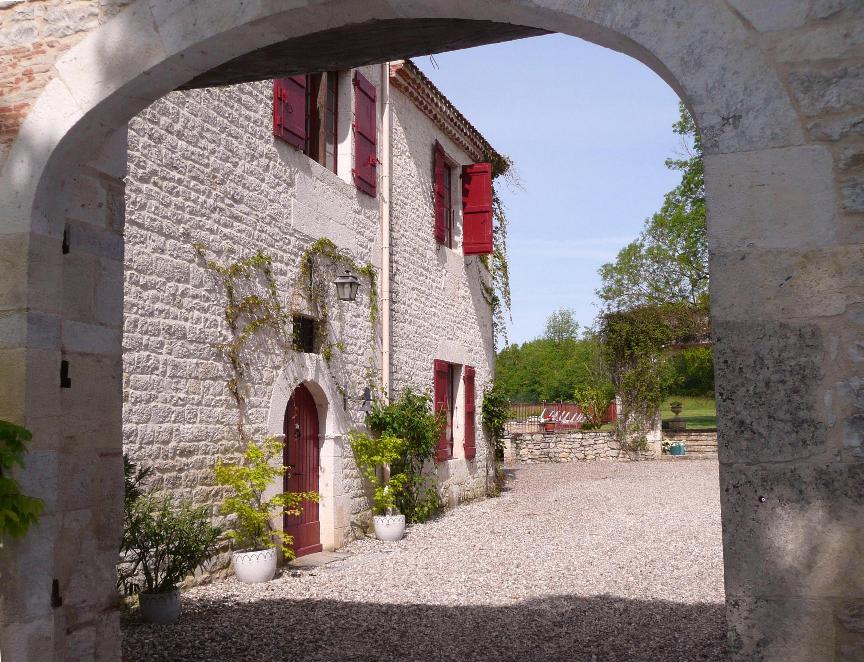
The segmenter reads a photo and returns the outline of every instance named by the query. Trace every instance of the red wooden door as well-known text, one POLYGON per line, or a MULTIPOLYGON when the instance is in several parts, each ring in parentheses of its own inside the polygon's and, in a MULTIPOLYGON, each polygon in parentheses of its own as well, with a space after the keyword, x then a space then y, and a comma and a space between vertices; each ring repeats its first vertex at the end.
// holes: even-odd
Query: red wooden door
MULTIPOLYGON (((301 384, 295 390, 287 406, 284 421, 285 446, 284 451, 284 461, 286 468, 284 481, 285 491, 296 492, 318 491, 320 458, 318 413, 315 403, 308 389, 301 384)), ((305 501, 301 516, 284 516, 284 530, 294 538, 292 547, 298 557, 323 550, 320 539, 319 503, 311 501, 305 501)))

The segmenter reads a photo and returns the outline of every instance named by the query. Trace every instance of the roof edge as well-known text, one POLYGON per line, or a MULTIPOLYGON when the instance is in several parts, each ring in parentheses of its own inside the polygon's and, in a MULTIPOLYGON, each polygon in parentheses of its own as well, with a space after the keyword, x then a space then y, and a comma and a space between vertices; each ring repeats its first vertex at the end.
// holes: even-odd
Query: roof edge
POLYGON ((452 140, 476 161, 489 161, 492 165, 494 177, 502 174, 510 168, 510 161, 495 150, 488 141, 455 106, 410 59, 389 62, 390 83, 404 94, 452 140))

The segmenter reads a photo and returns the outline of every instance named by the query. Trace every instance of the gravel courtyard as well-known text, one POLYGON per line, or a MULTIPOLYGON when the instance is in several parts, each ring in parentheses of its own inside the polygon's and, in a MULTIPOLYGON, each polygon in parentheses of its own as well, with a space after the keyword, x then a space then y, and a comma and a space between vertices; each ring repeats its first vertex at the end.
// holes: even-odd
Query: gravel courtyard
POLYGON ((360 540, 345 548, 350 557, 313 570, 289 570, 269 583, 249 586, 231 580, 192 589, 183 595, 184 613, 175 626, 161 627, 124 623, 124 660, 233 660, 571 660, 575 662, 614 660, 722 660, 724 638, 723 581, 717 462, 684 460, 631 463, 520 465, 511 469, 507 489, 501 496, 464 505, 428 523, 412 527, 401 543, 360 540))

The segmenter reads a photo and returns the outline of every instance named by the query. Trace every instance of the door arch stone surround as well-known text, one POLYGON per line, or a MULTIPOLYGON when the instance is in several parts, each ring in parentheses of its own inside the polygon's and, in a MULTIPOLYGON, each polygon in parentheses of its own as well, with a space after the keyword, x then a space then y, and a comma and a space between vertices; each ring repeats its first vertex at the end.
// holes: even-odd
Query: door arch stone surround
MULTIPOLYGON (((489 21, 570 34, 630 54, 657 72, 689 104, 705 141, 712 280, 712 318, 716 345, 724 551, 730 642, 740 659, 838 659, 864 644, 855 616, 864 605, 862 495, 864 472, 860 335, 864 324, 861 209, 833 142, 845 139, 864 103, 850 91, 862 67, 853 50, 830 50, 838 35, 818 36, 835 14, 861 24, 852 2, 785 1, 768 10, 749 0, 563 2, 559 0, 400 1, 252 2, 226 12, 223 3, 156 0, 133 3, 55 61, 51 77, 29 112, 0 171, 0 253, 6 267, 0 291, 3 415, 34 429, 33 454, 21 481, 48 506, 41 527, 0 555, 0 650, 14 658, 118 657, 119 634, 113 600, 113 559, 119 530, 122 288, 122 208, 116 207, 123 169, 122 128, 129 117, 162 95, 245 54, 307 35, 356 26, 357 35, 386 19, 408 31, 415 20, 489 21), (73 250, 91 258, 92 276, 80 280, 61 253, 62 236, 71 217, 73 250), (813 43, 829 53, 795 57, 794 49, 812 31, 813 43), (60 358, 69 360, 73 389, 59 389, 60 358), (64 605, 50 606, 51 580, 58 579, 64 605), (70 312, 69 300, 85 297, 91 304, 70 312), (818 73, 833 66, 833 78, 818 73)), ((384 40, 371 52, 340 51, 335 64, 394 56, 384 40)))

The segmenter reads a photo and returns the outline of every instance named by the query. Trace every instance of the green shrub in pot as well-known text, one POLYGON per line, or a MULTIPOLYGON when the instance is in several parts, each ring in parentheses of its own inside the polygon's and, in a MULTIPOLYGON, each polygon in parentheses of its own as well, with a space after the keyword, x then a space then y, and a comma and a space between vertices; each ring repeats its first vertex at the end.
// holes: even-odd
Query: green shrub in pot
POLYGON ((169 494, 145 493, 131 499, 127 499, 119 571, 122 583, 140 587, 139 601, 143 620, 165 624, 172 622, 179 616, 180 608, 178 585, 189 575, 203 565, 217 553, 221 530, 211 524, 209 510, 205 507, 194 507, 187 501, 176 502, 169 494))

